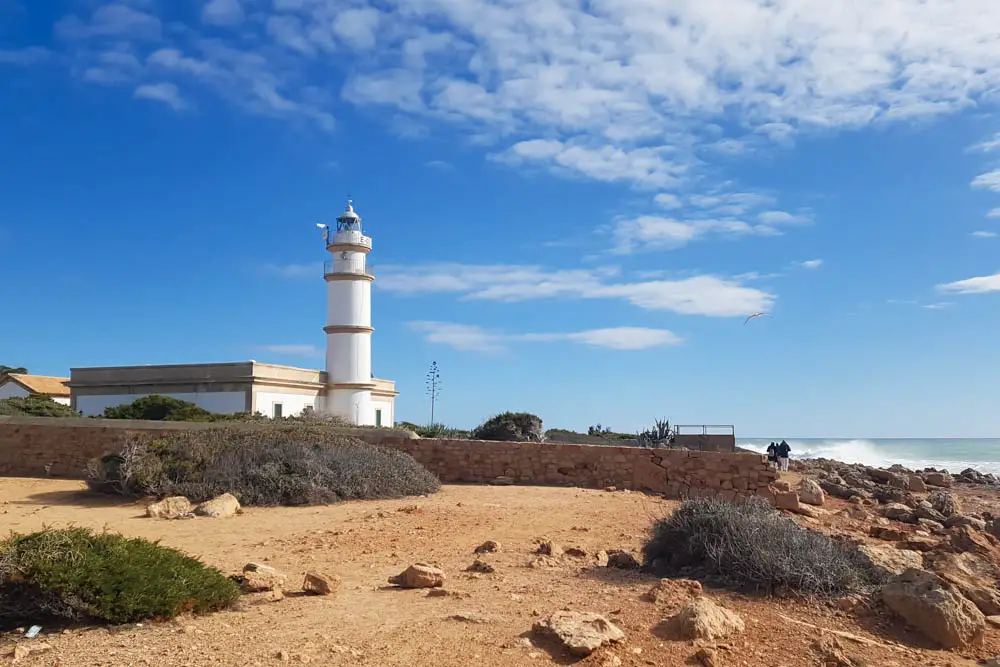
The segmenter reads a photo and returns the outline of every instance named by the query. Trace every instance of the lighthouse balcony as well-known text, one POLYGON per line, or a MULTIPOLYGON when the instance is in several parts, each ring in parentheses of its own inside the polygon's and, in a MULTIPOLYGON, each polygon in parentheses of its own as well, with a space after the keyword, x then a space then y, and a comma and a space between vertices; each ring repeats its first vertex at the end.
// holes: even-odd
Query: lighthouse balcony
POLYGON ((338 230, 328 237, 327 248, 342 247, 351 247, 370 251, 372 248, 372 241, 371 237, 364 235, 361 231, 355 230, 338 230))
POLYGON ((372 266, 363 261, 351 260, 345 261, 326 261, 324 264, 324 276, 327 280, 348 279, 358 277, 371 280, 375 278, 372 266))

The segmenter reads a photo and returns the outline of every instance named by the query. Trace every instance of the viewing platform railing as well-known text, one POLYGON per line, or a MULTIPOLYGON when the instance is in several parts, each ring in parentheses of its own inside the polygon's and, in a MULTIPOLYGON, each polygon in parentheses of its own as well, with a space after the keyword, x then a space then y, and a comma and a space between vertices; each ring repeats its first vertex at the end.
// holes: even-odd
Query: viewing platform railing
POLYGON ((339 275, 352 275, 367 276, 371 278, 375 277, 372 266, 363 261, 326 261, 324 264, 324 277, 339 275))
POLYGON ((327 247, 338 245, 351 245, 372 249, 372 240, 370 236, 365 236, 361 231, 345 231, 333 232, 328 236, 327 243, 327 247))

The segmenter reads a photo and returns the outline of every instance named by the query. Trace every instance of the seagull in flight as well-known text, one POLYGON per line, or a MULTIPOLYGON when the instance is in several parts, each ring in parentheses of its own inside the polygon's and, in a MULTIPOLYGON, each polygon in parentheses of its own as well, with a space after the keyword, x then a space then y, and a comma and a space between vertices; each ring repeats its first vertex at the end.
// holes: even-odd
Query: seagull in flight
POLYGON ((764 316, 769 314, 761 312, 757 312, 749 315, 745 320, 744 325, 748 323, 753 319, 764 316))

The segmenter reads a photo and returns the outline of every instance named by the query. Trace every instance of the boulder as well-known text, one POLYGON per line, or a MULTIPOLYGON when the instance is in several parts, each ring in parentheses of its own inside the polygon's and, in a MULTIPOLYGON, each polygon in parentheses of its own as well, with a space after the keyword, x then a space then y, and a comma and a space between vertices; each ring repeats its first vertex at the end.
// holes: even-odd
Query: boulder
POLYGON ((881 591, 882 600, 894 612, 925 635, 947 649, 954 649, 972 645, 982 645, 986 626, 985 617, 975 605, 959 593, 953 586, 934 574, 921 570, 909 569, 893 578, 881 591))
POLYGON ((866 472, 869 478, 878 483, 883 484, 888 484, 895 474, 892 472, 875 468, 867 468, 865 472, 866 472))
POLYGON ((820 485, 814 479, 804 478, 800 484, 798 493, 800 502, 810 505, 817 506, 823 506, 825 502, 825 493, 820 485))
POLYGON ((931 504, 934 509, 946 518, 962 513, 962 508, 960 503, 956 497, 949 492, 942 490, 935 490, 928 496, 927 501, 931 504))
POLYGON ((388 578, 388 583, 404 588, 433 588, 443 586, 446 577, 444 571, 431 565, 424 563, 415 563, 399 574, 388 578))
POLYGON ((242 508, 236 497, 229 493, 224 494, 198 505, 194 509, 194 513, 198 515, 216 518, 229 517, 236 515, 242 508))
POLYGON ((557 557, 563 555, 564 551, 560 545, 551 541, 542 541, 536 550, 536 554, 557 557))
POLYGON ((912 535, 897 544, 897 549, 919 552, 927 552, 933 550, 940 542, 932 538, 912 535))
POLYGON ((889 575, 899 574, 909 569, 918 569, 923 567, 923 555, 919 552, 895 548, 888 546, 873 546, 864 544, 858 546, 859 550, 871 564, 871 565, 889 575))
POLYGON ((776 480, 771 485, 775 492, 787 493, 792 491, 790 484, 786 481, 782 480, 776 480))
POLYGON ((287 578, 285 574, 273 567, 261 563, 251 562, 244 566, 241 574, 236 579, 244 591, 250 593, 269 591, 283 591, 287 578))
POLYGON ((940 577, 953 585, 967 598, 976 605, 982 613, 988 616, 1000 614, 1000 593, 992 586, 997 576, 997 567, 991 562, 971 553, 958 553, 938 552, 930 556, 930 568, 940 577))
POLYGON ((904 530, 899 528, 887 527, 879 525, 873 525, 869 530, 869 535, 882 540, 896 542, 901 541, 907 538, 909 534, 904 530))
POLYGON ((477 559, 465 569, 466 571, 484 574, 490 574, 495 572, 495 567, 484 560, 477 559))
POLYGON ((578 656, 588 656, 605 644, 621 642, 626 634, 602 615, 591 612, 557 611, 547 618, 536 622, 533 629, 537 633, 554 637, 559 640, 569 653, 578 656))
POLYGON ((910 482, 908 477, 900 474, 892 474, 887 483, 889 487, 905 490, 909 490, 910 482))
POLYGON ((918 521, 922 519, 930 520, 943 525, 947 518, 944 514, 933 508, 928 508, 921 505, 913 509, 913 515, 917 517, 918 521))
POLYGON ((319 595, 331 595, 340 587, 341 581, 339 577, 335 576, 324 575, 316 572, 307 572, 304 577, 302 588, 304 592, 319 595))
POLYGON ((780 510, 786 510, 796 512, 799 508, 799 497, 797 493, 790 491, 788 492, 776 491, 773 495, 773 503, 774 507, 780 510))
POLYGON ((193 505, 185 496, 172 496, 146 506, 146 512, 147 516, 153 518, 173 519, 188 518, 193 516, 193 505))
POLYGON ((899 503, 889 503, 883 507, 883 515, 887 518, 905 523, 916 524, 918 518, 910 507, 899 503))
POLYGON ((497 542, 492 540, 488 540, 481 544, 474 549, 474 553, 492 553, 500 551, 500 544, 497 542))
POLYGON ((700 597, 682 606, 675 615, 663 621, 665 632, 672 638, 683 640, 695 640, 699 639, 712 641, 745 631, 745 625, 741 617, 734 612, 720 606, 707 598, 700 597))
POLYGON ((986 530, 987 526, 986 521, 969 515, 956 514, 947 518, 944 523, 944 527, 951 528, 961 526, 968 526, 981 531, 986 530))
POLYGON ((923 481, 929 486, 949 488, 953 485, 953 478, 948 472, 927 472, 923 474, 923 481))
POLYGON ((828 494, 845 500, 856 494, 855 491, 847 486, 826 480, 819 482, 820 487, 828 494))
POLYGON ((917 525, 933 534, 941 534, 945 532, 945 526, 940 522, 924 518, 920 518, 917 525))
POLYGON ((647 599, 655 603, 667 602, 671 603, 684 602, 700 597, 703 591, 701 583, 695 580, 683 579, 673 579, 663 578, 647 592, 647 599))
POLYGON ((927 491, 927 487, 923 479, 918 474, 910 474, 908 477, 908 485, 907 489, 911 492, 918 493, 924 493, 927 491))
POLYGON ((621 569, 632 570, 636 570, 640 568, 640 564, 636 558, 630 553, 626 551, 616 550, 608 552, 608 560, 607 567, 621 569))

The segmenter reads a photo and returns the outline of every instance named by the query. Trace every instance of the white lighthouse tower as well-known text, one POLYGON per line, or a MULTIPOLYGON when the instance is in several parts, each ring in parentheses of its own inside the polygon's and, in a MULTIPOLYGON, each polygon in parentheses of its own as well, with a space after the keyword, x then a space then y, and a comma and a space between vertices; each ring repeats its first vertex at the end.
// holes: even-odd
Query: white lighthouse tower
POLYGON ((324 274, 327 285, 326 366, 327 380, 326 397, 320 407, 321 411, 343 417, 357 425, 374 425, 375 421, 371 392, 375 387, 371 370, 371 288, 374 276, 365 261, 372 248, 371 238, 363 234, 361 218, 354 210, 350 199, 345 211, 336 221, 336 229, 332 232, 322 224, 328 251, 333 259, 324 263, 324 274))

